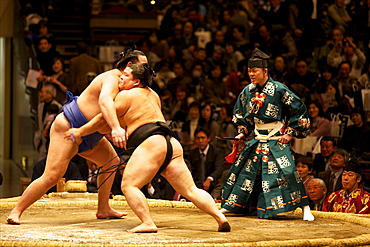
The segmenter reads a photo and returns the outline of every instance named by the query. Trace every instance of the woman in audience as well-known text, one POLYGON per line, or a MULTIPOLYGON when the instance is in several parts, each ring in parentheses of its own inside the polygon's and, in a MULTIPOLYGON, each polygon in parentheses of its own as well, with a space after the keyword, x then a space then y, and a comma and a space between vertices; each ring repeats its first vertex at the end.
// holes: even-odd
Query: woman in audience
POLYGON ((274 60, 273 66, 271 70, 270 75, 271 76, 273 80, 278 81, 282 83, 287 85, 288 83, 288 78, 289 72, 287 68, 287 61, 285 57, 281 56, 277 56, 274 60))
POLYGON ((309 181, 313 179, 314 177, 314 176, 310 174, 313 172, 313 161, 311 157, 307 156, 302 156, 298 158, 296 164, 296 168, 303 182, 306 192, 307 194, 307 188, 309 181))
POLYGON ((64 60, 60 57, 56 57, 53 59, 53 63, 52 67, 54 72, 55 73, 51 76, 44 77, 44 83, 47 84, 52 84, 56 89, 57 93, 55 97, 55 98, 58 102, 63 104, 65 102, 66 98, 66 92, 67 90, 71 90, 71 83, 68 74, 64 72, 64 60))
POLYGON ((201 113, 198 126, 209 131, 210 135, 209 135, 212 144, 216 145, 217 141, 214 137, 219 133, 219 125, 214 119, 213 121, 213 116, 214 106, 207 102, 205 102, 200 106, 201 113))
POLYGON ((223 80, 223 74, 219 65, 215 65, 212 69, 208 79, 205 82, 205 84, 203 90, 203 99, 214 104, 218 106, 222 105, 220 104, 228 103, 229 98, 228 91, 226 84, 223 80))
POLYGON ((323 117, 323 112, 321 104, 317 101, 313 101, 308 104, 308 111, 311 123, 310 128, 310 134, 309 136, 321 137, 322 136, 330 135, 330 121, 327 119, 323 117))

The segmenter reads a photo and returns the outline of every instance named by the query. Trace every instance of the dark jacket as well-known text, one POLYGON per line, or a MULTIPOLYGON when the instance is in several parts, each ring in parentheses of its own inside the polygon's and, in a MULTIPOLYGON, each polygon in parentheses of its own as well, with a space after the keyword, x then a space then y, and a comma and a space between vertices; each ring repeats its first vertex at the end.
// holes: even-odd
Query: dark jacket
POLYGON ((318 178, 320 178, 324 181, 327 188, 327 195, 329 195, 333 192, 338 190, 343 189, 342 182, 342 172, 338 178, 334 188, 333 191, 329 191, 329 184, 331 173, 331 171, 323 171, 318 174, 318 178))
POLYGON ((203 183, 208 176, 212 177, 213 181, 210 187, 209 192, 211 192, 217 183, 217 181, 221 176, 223 171, 224 165, 224 158, 223 151, 220 149, 215 147, 211 144, 209 144, 209 149, 206 157, 204 178, 200 178, 200 168, 201 160, 199 148, 191 149, 188 156, 188 160, 190 164, 193 178, 197 187, 199 188, 203 188, 203 183))

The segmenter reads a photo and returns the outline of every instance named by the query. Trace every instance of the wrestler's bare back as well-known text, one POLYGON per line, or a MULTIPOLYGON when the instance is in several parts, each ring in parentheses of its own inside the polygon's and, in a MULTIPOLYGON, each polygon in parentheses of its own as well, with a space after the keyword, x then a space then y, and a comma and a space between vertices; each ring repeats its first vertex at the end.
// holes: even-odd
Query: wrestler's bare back
POLYGON ((122 74, 121 70, 116 69, 112 69, 101 74, 99 74, 81 94, 77 99, 77 103, 80 110, 87 120, 90 120, 101 112, 99 102, 99 98, 101 94, 103 84, 110 84, 105 86, 109 89, 113 99, 114 99, 119 92, 118 84, 119 78, 122 74))

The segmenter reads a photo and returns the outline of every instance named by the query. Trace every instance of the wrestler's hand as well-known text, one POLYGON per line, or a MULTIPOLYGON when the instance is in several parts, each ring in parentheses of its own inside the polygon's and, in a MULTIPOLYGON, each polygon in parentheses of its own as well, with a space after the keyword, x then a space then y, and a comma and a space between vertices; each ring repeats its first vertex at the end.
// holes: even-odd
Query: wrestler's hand
POLYGON ((285 144, 289 143, 291 141, 292 137, 291 135, 286 134, 284 135, 283 136, 279 138, 279 142, 285 144))
POLYGON ((82 141, 82 137, 78 128, 72 128, 67 131, 66 131, 64 135, 64 139, 71 140, 71 141, 76 142, 77 145, 80 145, 82 141))
POLYGON ((211 180, 207 178, 203 183, 203 189, 205 190, 209 190, 211 184, 211 180))
POLYGON ((117 128, 111 131, 111 134, 113 142, 114 145, 121 148, 126 148, 126 132, 123 128, 119 127, 121 128, 117 128))

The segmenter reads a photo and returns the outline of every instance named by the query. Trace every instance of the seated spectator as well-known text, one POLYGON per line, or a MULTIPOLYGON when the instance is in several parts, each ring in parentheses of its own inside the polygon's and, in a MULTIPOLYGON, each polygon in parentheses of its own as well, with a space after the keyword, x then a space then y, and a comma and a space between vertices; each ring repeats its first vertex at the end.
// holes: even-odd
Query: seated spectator
POLYGON ((326 90, 327 84, 331 82, 335 75, 336 74, 335 69, 328 65, 324 65, 326 66, 321 67, 317 78, 313 85, 313 93, 318 94, 326 93, 326 90))
POLYGON ((205 62, 206 62, 206 68, 205 72, 208 74, 212 73, 211 72, 211 69, 212 71, 217 64, 222 71, 222 73, 225 73, 226 67, 225 55, 225 51, 223 47, 215 47, 214 51, 211 57, 207 58, 205 62))
POLYGON ((209 131, 202 129, 197 129, 195 132, 195 138, 196 148, 190 150, 187 160, 189 161, 191 168, 193 178, 197 187, 205 190, 210 193, 216 185, 218 180, 221 176, 223 171, 224 157, 222 150, 219 149, 211 144, 210 145, 210 140, 209 131))
POLYGON ((215 137, 219 132, 219 128, 220 128, 219 124, 213 119, 213 114, 215 107, 211 104, 206 102, 201 104, 200 110, 201 112, 199 120, 198 126, 205 130, 209 132, 209 139, 210 137, 212 145, 217 145, 217 141, 215 137))
POLYGON ((334 106, 324 108, 324 113, 325 111, 324 117, 328 119, 331 119, 331 113, 336 114, 340 113, 346 115, 350 114, 351 109, 351 105, 348 99, 348 98, 340 96, 339 90, 336 80, 335 82, 334 80, 327 83, 325 93, 331 93, 335 95, 335 99, 334 106))
POLYGON ((191 89, 193 89, 192 80, 187 74, 183 63, 179 61, 176 61, 173 65, 173 71, 176 77, 168 81, 167 88, 170 94, 166 97, 163 97, 162 101, 163 100, 171 96, 174 97, 176 97, 176 91, 177 85, 178 85, 182 84, 187 86, 190 90, 190 91, 194 91, 191 89))
POLYGON ((343 42, 337 44, 342 44, 342 49, 338 48, 339 46, 340 45, 335 46, 330 52, 328 55, 328 65, 332 66, 334 68, 338 68, 339 64, 344 61, 350 62, 352 66, 351 68, 350 75, 357 79, 361 76, 362 69, 364 68, 364 63, 365 65, 366 58, 364 54, 353 42, 353 38, 351 37, 346 37, 343 42))
POLYGON ((327 119, 323 117, 324 113, 321 104, 317 101, 313 101, 308 104, 308 111, 310 119, 311 124, 310 125, 310 132, 309 136, 313 136, 319 138, 322 136, 326 136, 330 135, 330 121, 327 119))
POLYGON ((239 62, 237 66, 238 66, 237 72, 233 72, 228 75, 226 81, 226 87, 227 85, 229 95, 232 101, 236 100, 242 90, 241 85, 241 81, 245 80, 249 80, 249 77, 247 73, 247 60, 243 60, 239 62))
POLYGON ((153 83, 151 87, 160 97, 162 101, 169 97, 170 97, 170 93, 167 89, 167 86, 170 80, 175 78, 176 77, 175 73, 171 70, 171 64, 166 60, 162 60, 159 62, 155 64, 154 71, 155 71, 157 76, 153 77, 153 83))
POLYGON ((205 82, 207 76, 204 70, 204 66, 202 63, 198 63, 198 62, 194 64, 191 70, 192 74, 192 83, 195 89, 195 90, 193 93, 195 98, 199 101, 203 98, 203 90, 205 82))
POLYGON ((245 33, 246 31, 244 26, 242 25, 233 25, 231 31, 232 29, 232 38, 231 43, 233 44, 234 48, 235 51, 239 51, 243 56, 247 55, 247 52, 249 48, 249 43, 247 39, 245 37, 245 33))
POLYGON ((358 92, 360 91, 361 87, 357 80, 357 79, 350 75, 350 74, 352 67, 351 63, 347 61, 342 61, 338 67, 339 68, 338 75, 333 79, 333 83, 337 84, 338 86, 340 98, 345 97, 351 102, 352 107, 362 105, 361 97, 359 96, 358 92))
POLYGON ((93 57, 88 54, 88 47, 87 43, 83 42, 77 42, 76 47, 78 55, 70 59, 69 72, 70 79, 73 86, 72 93, 77 96, 81 94, 84 89, 89 85, 92 79, 88 76, 95 76, 101 73, 102 69, 99 60, 93 57))
POLYGON ((215 65, 211 70, 211 72, 207 80, 206 78, 205 84, 203 90, 203 99, 208 102, 213 104, 219 106, 226 103, 229 103, 229 97, 227 87, 224 81, 223 80, 223 74, 219 65, 215 65))
POLYGON ((343 148, 348 151, 351 155, 355 155, 360 158, 364 153, 370 151, 370 128, 365 120, 365 113, 361 107, 357 107, 352 110, 351 117, 353 124, 349 126, 344 129, 343 137, 339 143, 339 146, 343 148))
POLYGON ((341 43, 342 43, 344 37, 343 34, 343 30, 339 28, 335 28, 331 30, 331 40, 327 40, 327 42, 322 46, 315 49, 313 57, 310 63, 310 70, 314 72, 319 72, 319 69, 327 65, 327 59, 328 55, 332 49, 336 46, 340 48, 342 47, 341 43))
POLYGON ((206 49, 206 55, 207 57, 211 57, 215 49, 215 48, 220 47, 224 47, 225 43, 225 37, 224 33, 220 30, 218 30, 212 33, 212 40, 206 44, 205 51, 206 49))
POLYGON ((45 19, 41 19, 38 24, 39 32, 39 37, 43 36, 48 38, 48 39, 52 46, 51 49, 54 50, 56 49, 56 42, 54 37, 51 31, 50 25, 48 23, 45 19))
MULTIPOLYGON (((75 163, 71 161, 68 166, 67 170, 63 176, 66 180, 66 181, 71 180, 82 180, 82 179, 79 168, 78 167, 75 163)), ((41 160, 37 162, 36 162, 33 168, 32 178, 31 181, 33 181, 42 176, 44 172, 46 164, 46 158, 45 158, 41 160)), ((48 194, 52 192, 57 192, 57 187, 56 185, 54 186, 48 190, 46 194, 48 194)))
POLYGON ((366 88, 370 87, 370 61, 367 66, 366 72, 364 73, 359 77, 358 81, 360 84, 362 88, 366 88))
POLYGON ((307 156, 302 156, 298 158, 296 162, 296 168, 303 182, 306 191, 307 193, 307 188, 309 181, 313 179, 315 177, 309 174, 311 174, 313 170, 313 162, 311 157, 307 156))
MULTIPOLYGON (((219 123, 220 127, 220 131, 218 135, 221 137, 235 137, 237 134, 237 130, 236 126, 233 121, 232 123, 233 111, 233 105, 229 104, 224 104, 221 106, 220 115, 220 119, 219 123)), ((234 142, 234 140, 219 140, 218 143, 218 147, 222 149, 224 152, 224 156, 225 156, 231 153, 234 142)))
POLYGON ((358 186, 363 178, 361 170, 361 166, 358 162, 356 158, 352 158, 345 167, 342 177, 342 183, 343 189, 334 192, 328 195, 323 204, 322 211, 327 212, 338 212, 360 214, 370 214, 370 194, 358 186))
POLYGON ((151 49, 152 49, 152 44, 149 38, 144 38, 139 40, 137 45, 139 50, 141 50, 146 56, 148 60, 149 66, 152 68, 154 68, 155 64, 157 63, 159 59, 158 55, 154 53, 151 49))
POLYGON ((194 97, 190 96, 189 90, 187 86, 188 85, 180 84, 176 86, 176 93, 175 97, 171 97, 164 101, 162 105, 162 110, 164 115, 167 120, 171 120, 178 123, 180 127, 184 121, 185 122, 187 115, 188 111, 188 107, 191 103, 195 101, 194 97))
POLYGON ((40 102, 37 109, 37 127, 36 131, 34 135, 34 145, 38 152, 39 156, 38 160, 42 160, 42 159, 46 158, 47 152, 47 148, 48 142, 46 138, 43 134, 44 127, 46 124, 46 119, 48 119, 48 115, 47 111, 50 105, 56 105, 60 112, 62 105, 55 100, 54 97, 57 94, 55 89, 52 85, 48 84, 42 87, 40 91, 40 102))
POLYGON ((310 93, 314 93, 313 85, 316 80, 317 76, 316 73, 309 71, 309 66, 306 60, 302 59, 297 59, 295 65, 295 69, 291 74, 289 77, 289 83, 290 85, 299 83, 306 87, 309 91, 310 93))
POLYGON ((274 60, 272 70, 271 68, 270 76, 271 76, 273 80, 278 81, 282 83, 287 85, 288 84, 289 76, 289 72, 287 66, 287 61, 285 57, 281 56, 277 56, 274 60))
POLYGON ((38 40, 37 48, 36 52, 37 54, 36 58, 39 64, 40 64, 40 68, 45 76, 50 76, 54 74, 53 67, 53 59, 56 57, 60 57, 60 53, 59 52, 52 49, 52 45, 47 37, 43 36, 40 36, 38 40))
POLYGON ((53 60, 53 66, 52 64, 53 71, 53 75, 48 77, 44 77, 44 83, 53 85, 56 89, 57 94, 56 94, 55 98, 59 103, 63 104, 66 100, 66 92, 67 90, 71 90, 72 86, 68 74, 64 72, 64 60, 60 57, 55 57, 53 60))
POLYGON ((273 58, 279 56, 283 56, 287 58, 287 66, 289 70, 294 69, 295 65, 295 62, 298 57, 298 53, 295 41, 293 38, 291 34, 287 29, 287 27, 279 25, 274 26, 274 27, 271 32, 272 36, 272 40, 270 48, 271 53, 273 58))
POLYGON ((182 145, 192 144, 194 141, 194 135, 195 131, 198 127, 200 115, 200 107, 198 102, 194 102, 189 105, 188 118, 184 123, 182 126, 180 141, 182 145))
POLYGON ((336 140, 333 138, 328 136, 324 136, 320 141, 320 153, 316 154, 313 161, 313 171, 315 176, 317 176, 320 172, 325 171, 330 171, 331 167, 330 166, 330 158, 333 152, 337 147, 336 144, 336 140))
POLYGON ((226 73, 229 74, 238 70, 238 63, 243 60, 244 60, 244 58, 243 54, 239 51, 235 50, 235 46, 230 42, 227 42, 225 46, 225 59, 227 67, 226 68, 226 73))
POLYGON ((326 185, 328 195, 335 191, 342 189, 342 176, 343 170, 348 161, 349 157, 347 152, 343 149, 339 148, 335 150, 334 151, 330 158, 330 165, 331 169, 330 171, 326 171, 320 172, 317 177, 323 179, 326 185))
POLYGON ((322 211, 322 206, 324 201, 326 197, 327 191, 326 186, 323 180, 319 178, 313 178, 313 179, 309 181, 307 188, 307 194, 309 198, 309 205, 311 210, 320 211, 322 211))
POLYGON ((333 29, 334 28, 341 28, 345 31, 349 26, 352 20, 352 19, 348 13, 345 6, 345 1, 341 0, 335 0, 334 3, 329 6, 328 11, 328 15, 332 24, 333 29))

